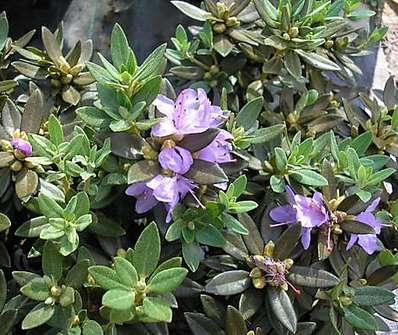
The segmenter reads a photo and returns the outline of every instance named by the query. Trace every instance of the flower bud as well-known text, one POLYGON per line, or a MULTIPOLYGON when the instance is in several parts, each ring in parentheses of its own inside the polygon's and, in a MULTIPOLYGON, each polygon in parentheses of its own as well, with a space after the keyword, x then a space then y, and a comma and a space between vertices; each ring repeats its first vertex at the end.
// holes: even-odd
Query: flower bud
POLYGON ((15 172, 18 172, 23 168, 23 164, 19 161, 15 161, 10 165, 9 169, 15 172))
POLYGON ((272 257, 275 245, 273 241, 269 241, 264 247, 263 254, 265 256, 272 257))
POLYGON ((257 289, 262 289, 264 288, 266 284, 265 279, 264 277, 259 277, 261 278, 253 278, 252 280, 253 286, 257 289))
POLYGON ((193 231, 194 229, 195 231, 195 223, 191 221, 190 221, 187 223, 187 227, 188 229, 193 231))
POLYGON ((339 299, 343 306, 348 306, 352 304, 352 298, 345 296, 341 297, 339 299))
POLYGON ((288 270, 293 266, 294 262, 292 259, 288 258, 289 259, 285 259, 283 262, 285 265, 286 270, 288 270))
POLYGON ((119 248, 116 253, 118 257, 120 257, 125 258, 127 254, 126 250, 122 248, 119 248))
POLYGON ((72 75, 68 73, 68 74, 64 76, 61 78, 61 82, 64 84, 70 84, 72 82, 73 78, 73 76, 72 75))
POLYGON ((288 32, 288 34, 290 37, 291 38, 296 38, 299 34, 299 28, 297 27, 291 27, 288 32))
POLYGON ((282 36, 282 38, 286 40, 290 40, 291 37, 290 36, 288 33, 284 33, 282 36))
POLYGON ((219 73, 220 70, 218 66, 213 64, 214 65, 211 65, 209 72, 214 75, 218 73, 219 73))
POLYGON ((30 143, 26 140, 22 138, 17 137, 12 139, 11 144, 15 150, 19 151, 23 156, 20 158, 23 158, 28 157, 32 155, 32 147, 30 143))
POLYGON ((213 25, 213 29, 215 33, 220 34, 224 33, 226 29, 226 25, 223 23, 217 23, 213 25))
POLYGON ((334 41, 332 40, 327 40, 324 44, 325 48, 330 49, 334 46, 334 41))
POLYGON ((75 315, 72 320, 72 325, 79 325, 80 323, 80 319, 78 315, 75 315))
POLYGON ((252 269, 249 275, 252 278, 258 278, 263 277, 263 273, 258 267, 252 269))
POLYGON ((226 26, 229 27, 238 27, 240 24, 239 20, 235 17, 231 17, 226 20, 226 26))
POLYGON ((58 286, 52 286, 50 292, 51 290, 51 295, 54 297, 59 297, 61 295, 62 291, 60 287, 58 286))

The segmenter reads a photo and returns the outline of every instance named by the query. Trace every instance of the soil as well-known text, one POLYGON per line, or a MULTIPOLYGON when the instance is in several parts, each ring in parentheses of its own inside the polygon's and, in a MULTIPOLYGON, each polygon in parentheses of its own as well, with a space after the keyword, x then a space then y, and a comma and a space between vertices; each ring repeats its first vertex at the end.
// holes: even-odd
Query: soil
POLYGON ((382 19, 382 24, 388 27, 389 29, 385 38, 382 44, 383 49, 389 66, 389 70, 390 74, 398 77, 398 0, 387 0, 384 4, 382 19))

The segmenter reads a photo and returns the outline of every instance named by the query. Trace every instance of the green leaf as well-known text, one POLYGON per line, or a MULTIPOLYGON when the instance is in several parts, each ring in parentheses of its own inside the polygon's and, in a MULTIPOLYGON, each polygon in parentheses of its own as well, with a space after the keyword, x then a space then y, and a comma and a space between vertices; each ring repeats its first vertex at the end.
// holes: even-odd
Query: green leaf
POLYGON ((39 89, 35 89, 31 94, 25 105, 21 123, 20 128, 27 133, 38 133, 40 129, 44 114, 46 110, 46 107, 44 103, 44 99, 43 95, 39 89))
POLYGON ((308 287, 323 288, 331 287, 337 285, 340 281, 338 277, 329 272, 323 270, 319 270, 314 268, 298 266, 294 266, 289 273, 288 279, 295 284, 308 287))
POLYGON ((253 138, 249 141, 253 144, 265 143, 269 142, 274 139, 281 134, 285 128, 285 124, 277 124, 272 126, 264 128, 261 128, 257 130, 252 134, 253 138))
POLYGON ((134 164, 129 168, 128 175, 128 183, 131 184, 151 179, 160 173, 160 165, 156 162, 149 160, 144 160, 138 162, 134 164))
POLYGON ((18 173, 15 184, 15 191, 19 199, 20 199, 25 202, 29 200, 32 195, 35 194, 38 188, 39 184, 39 180, 38 175, 35 171, 29 170, 24 170, 19 173, 18 173))
POLYGON ((156 76, 146 82, 134 96, 132 103, 133 106, 139 103, 145 102, 148 107, 155 99, 159 93, 162 79, 161 76, 156 76))
POLYGON ((115 67, 120 71, 122 66, 127 64, 129 59, 130 54, 130 50, 126 36, 123 30, 120 25, 116 23, 113 28, 111 36, 111 49, 112 61, 115 67))
POLYGON ((367 185, 371 186, 375 186, 389 177, 396 172, 396 169, 392 168, 388 168, 378 171, 371 175, 367 182, 367 185))
POLYGON ((47 217, 48 218, 62 218, 63 216, 63 212, 64 212, 62 208, 56 201, 49 197, 42 194, 40 194, 38 198, 38 203, 41 213, 47 217))
POLYGON ((225 329, 228 335, 238 335, 247 334, 247 329, 245 321, 239 311, 237 310, 232 306, 228 306, 225 319, 225 323, 226 327, 225 329))
POLYGON ((11 222, 7 215, 0 213, 0 232, 2 232, 6 230, 11 226, 11 222))
POLYGON ((229 39, 226 36, 222 35, 216 35, 214 38, 214 43, 213 47, 221 56, 225 57, 229 55, 233 49, 233 45, 229 39))
POLYGON ((163 44, 157 48, 150 54, 139 68, 133 77, 134 80, 140 81, 154 76, 161 75, 164 70, 166 64, 166 60, 164 55, 166 48, 166 44, 163 44))
POLYGON ((395 294, 389 290, 381 287, 369 286, 364 287, 355 288, 355 294, 353 298, 353 303, 360 305, 367 306, 379 305, 384 304, 389 304, 394 302, 395 294))
POLYGON ((350 233, 359 234, 375 234, 374 228, 371 226, 365 223, 358 221, 350 220, 346 220, 340 225, 343 230, 350 233))
POLYGON ((15 323, 16 323, 17 315, 17 310, 10 309, 10 310, 3 311, 0 315, 0 325, 1 323, 0 335, 4 335, 11 334, 12 329, 15 323))
POLYGON ((323 176, 316 172, 311 170, 300 169, 300 170, 290 172, 293 179, 302 184, 317 187, 324 186, 328 185, 328 181, 323 176))
POLYGON ((115 257, 114 260, 114 268, 118 277, 120 282, 129 287, 135 287, 138 281, 138 277, 136 269, 133 266, 129 261, 121 257, 115 257))
POLYGON ((237 198, 243 194, 245 192, 247 184, 247 177, 244 175, 242 175, 235 179, 231 185, 233 185, 233 196, 235 196, 237 198))
POLYGON ((86 65, 91 74, 95 79, 97 81, 101 84, 111 83, 115 83, 116 81, 112 75, 108 73, 105 69, 100 66, 96 64, 91 62, 87 62, 86 65))
POLYGON ((254 126, 262 109, 263 105, 263 99, 261 96, 250 101, 240 110, 235 119, 237 128, 238 127, 242 127, 246 130, 247 130, 254 126))
POLYGON ((205 288, 206 292, 217 295, 226 296, 234 295, 242 292, 246 290, 250 286, 251 280, 247 271, 239 270, 234 270, 221 273, 217 275, 208 282, 205 288))
POLYGON ((199 244, 193 242, 191 243, 186 243, 184 240, 182 243, 182 252, 184 260, 187 265, 192 272, 195 272, 198 268, 200 263, 204 258, 204 253, 202 249, 199 245, 199 244))
POLYGON ((50 241, 46 241, 43 249, 42 258, 42 266, 44 274, 50 277, 52 277, 57 281, 61 279, 63 271, 63 256, 59 253, 57 248, 54 243, 50 241))
POLYGON ((110 117, 104 112, 100 110, 95 107, 89 106, 84 106, 79 108, 75 111, 80 118, 82 120, 87 124, 95 128, 98 128, 103 129, 108 127, 110 123, 110 117))
POLYGON ((104 334, 101 326, 100 325, 100 324, 93 320, 88 320, 86 319, 83 324, 82 329, 82 335, 102 335, 104 334))
POLYGON ((1 52, 4 47, 5 43, 8 36, 9 30, 8 19, 7 21, 6 13, 3 11, 0 15, 0 50, 1 52))
POLYGON ((248 212, 258 207, 258 205, 255 201, 251 201, 247 200, 249 201, 240 201, 230 205, 228 209, 229 212, 232 213, 236 214, 248 212))
POLYGON ((133 264, 140 278, 146 278, 155 270, 157 265, 159 261, 160 253, 160 247, 161 243, 158 229, 155 223, 153 222, 145 228, 139 237, 135 245, 133 257, 133 264))
POLYGON ((39 303, 41 304, 36 305, 25 317, 22 322, 22 329, 25 330, 35 328, 44 324, 51 319, 55 312, 55 307, 51 305, 48 305, 44 303, 39 303))
POLYGON ((373 315, 363 309, 359 307, 353 304, 344 308, 344 319, 356 329, 367 330, 374 331, 378 329, 378 325, 376 320, 373 315))
POLYGON ((48 120, 48 129, 50 137, 51 142, 55 144, 57 146, 61 144, 64 140, 64 136, 61 124, 60 123, 56 117, 52 114, 51 114, 48 120))
POLYGON ((131 288, 121 283, 118 276, 115 271, 107 267, 103 266, 92 266, 88 269, 90 274, 95 280, 98 285, 107 290, 116 289, 128 290, 131 288))
POLYGON ((296 333, 297 323, 297 317, 293 306, 291 302, 289 297, 285 291, 277 287, 271 287, 266 290, 268 302, 271 309, 273 313, 280 323, 290 331, 293 333, 296 333))
POLYGON ((20 289, 21 293, 33 300, 39 301, 43 301, 47 299, 50 295, 50 290, 47 283, 43 278, 39 277, 40 278, 34 278, 25 285, 20 289))
POLYGON ((193 334, 194 335, 225 335, 224 331, 219 327, 217 323, 210 318, 202 314, 198 313, 186 312, 185 315, 188 324, 193 334))
POLYGON ((180 1, 171 1, 171 3, 175 6, 182 12, 186 15, 196 20, 201 21, 205 21, 211 17, 211 13, 210 13, 199 8, 186 2, 180 1))
POLYGON ((39 237, 40 233, 43 229, 45 227, 49 225, 48 220, 45 216, 38 216, 40 217, 32 218, 32 219, 25 222, 20 226, 18 228, 15 233, 16 236, 25 237, 39 237))
POLYGON ((226 228, 227 228, 233 231, 238 234, 247 235, 248 233, 248 231, 244 225, 239 222, 236 218, 231 215, 227 213, 223 212, 221 215, 221 219, 223 222, 226 228))
POLYGON ((276 242, 273 254, 274 258, 277 259, 283 260, 290 257, 290 255, 298 241, 300 237, 301 233, 301 224, 297 223, 289 226, 282 234, 276 242))
POLYGON ((168 304, 166 302, 159 298, 153 297, 148 297, 148 296, 144 298, 143 303, 143 309, 145 314, 150 318, 157 321, 162 322, 171 322, 172 318, 172 311, 168 304))
POLYGON ((65 279, 65 285, 78 289, 87 281, 88 272, 88 268, 91 262, 87 259, 83 259, 74 265, 68 272, 65 279))
POLYGON ((304 61, 318 69, 322 70, 339 71, 340 71, 340 67, 336 64, 328 59, 314 52, 306 52, 302 50, 297 49, 293 50, 300 55, 304 60, 304 61))
POLYGON ((351 147, 357 152, 358 156, 364 156, 366 152, 372 142, 372 131, 368 131, 364 133, 355 138, 350 144, 351 147))
POLYGON ((52 32, 45 27, 42 27, 42 39, 43 43, 48 55, 53 62, 59 67, 63 65, 65 61, 62 54, 60 46, 57 40, 52 32), (63 60, 64 62, 61 61, 63 60))
POLYGON ((225 239, 223 237, 221 233, 217 228, 210 224, 207 224, 203 229, 197 230, 195 234, 196 240, 199 243, 215 247, 223 247, 225 243, 225 239))
POLYGON ((294 78, 298 78, 301 77, 302 71, 301 67, 302 67, 299 56, 293 51, 288 51, 285 56, 284 59, 284 63, 287 70, 294 78))
POLYGON ((6 301, 7 295, 7 283, 3 270, 0 270, 0 310, 3 310, 4 305, 6 301))
POLYGON ((182 147, 190 151, 190 152, 194 152, 198 151, 202 149, 208 145, 215 139, 219 132, 219 129, 215 128, 210 128, 204 132, 196 134, 192 134, 184 135, 184 137, 178 144, 178 146, 182 147))
POLYGON ((221 183, 228 181, 228 178, 224 172, 219 165, 214 163, 198 159, 195 159, 189 171, 184 175, 189 179, 193 180, 199 184, 206 185, 221 183))
POLYGON ((133 306, 134 302, 134 299, 135 295, 133 291, 129 290, 129 291, 121 289, 111 289, 104 294, 102 298, 102 304, 107 307, 118 310, 124 310, 129 309, 133 306))
POLYGON ((175 267, 158 272, 150 281, 147 289, 151 292, 160 293, 165 293, 170 292, 174 290, 182 283, 186 276, 189 271, 184 268, 180 267, 175 267))

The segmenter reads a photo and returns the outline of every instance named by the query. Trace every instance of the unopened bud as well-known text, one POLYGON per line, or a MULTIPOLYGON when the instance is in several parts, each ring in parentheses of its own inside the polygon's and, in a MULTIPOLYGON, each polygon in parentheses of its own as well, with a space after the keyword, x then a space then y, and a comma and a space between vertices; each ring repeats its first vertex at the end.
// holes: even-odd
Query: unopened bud
POLYGON ((290 37, 291 38, 296 38, 299 34, 299 28, 297 27, 291 27, 288 32, 288 34, 290 37))
POLYGON ((330 49, 334 46, 334 41, 332 40, 327 40, 324 45, 325 45, 325 48, 330 49))
POLYGON ((262 289, 264 288, 266 284, 265 279, 264 277, 261 277, 257 278, 253 278, 252 280, 253 286, 257 289, 262 289))
POLYGON ((235 17, 231 17, 226 20, 226 26, 229 27, 238 27, 240 24, 239 20, 235 17))
POLYGON ((348 306, 352 304, 352 299, 350 297, 344 296, 342 297, 339 298, 339 299, 343 306, 348 306))
POLYGON ((9 169, 15 172, 18 172, 23 168, 23 164, 19 161, 15 161, 10 165, 9 169))
POLYGON ((68 74, 64 76, 61 78, 61 82, 64 84, 70 84, 72 82, 73 78, 73 76, 72 75, 68 73, 68 74))
POLYGON ((127 254, 126 250, 122 248, 119 248, 116 253, 118 257, 120 257, 125 258, 127 254))
POLYGON ((224 33, 226 29, 226 25, 223 23, 217 23, 213 25, 213 29, 215 33, 220 34, 224 33))
POLYGON ((257 267, 252 269, 249 275, 252 278, 259 278, 264 276, 262 271, 258 268, 257 267))
POLYGON ((286 270, 288 270, 293 266, 294 262, 292 259, 288 258, 289 259, 285 259, 283 262, 285 265, 286 270))
POLYGON ((59 297, 61 295, 62 291, 60 287, 58 286, 52 286, 50 292, 51 290, 51 295, 54 297, 59 297))
POLYGON ((219 73, 220 70, 218 66, 213 64, 214 65, 211 65, 209 72, 214 75, 218 73, 219 73))
POLYGON ((263 254, 265 256, 272 257, 274 251, 275 245, 273 241, 269 241, 264 247, 263 254))

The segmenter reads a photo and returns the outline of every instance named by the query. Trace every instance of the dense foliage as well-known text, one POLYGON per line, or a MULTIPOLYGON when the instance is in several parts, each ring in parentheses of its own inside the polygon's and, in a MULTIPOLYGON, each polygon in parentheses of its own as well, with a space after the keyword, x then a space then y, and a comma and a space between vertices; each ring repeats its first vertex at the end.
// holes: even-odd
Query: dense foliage
POLYGON ((313 334, 373 334, 390 331, 385 319, 398 322, 398 312, 392 307, 398 282, 398 209, 397 190, 398 124, 398 96, 393 77, 388 80, 384 92, 363 92, 356 83, 361 70, 352 59, 369 54, 369 48, 384 37, 386 27, 373 27, 373 11, 362 9, 360 0, 204 0, 200 8, 179 0, 171 3, 201 25, 185 28, 179 25, 170 43, 159 46, 139 65, 121 27, 115 24, 110 40, 110 58, 99 54, 92 59, 92 41, 80 41, 65 54, 61 24, 55 32, 42 27, 43 50, 29 45, 33 30, 17 40, 9 39, 6 13, 0 15, 0 107, 1 111, 0 192, 0 266, 0 334, 90 335, 111 334, 161 335, 170 334, 218 335, 313 334), (369 27, 356 21, 370 22, 369 27))

